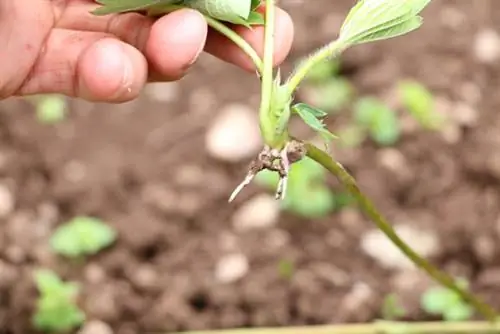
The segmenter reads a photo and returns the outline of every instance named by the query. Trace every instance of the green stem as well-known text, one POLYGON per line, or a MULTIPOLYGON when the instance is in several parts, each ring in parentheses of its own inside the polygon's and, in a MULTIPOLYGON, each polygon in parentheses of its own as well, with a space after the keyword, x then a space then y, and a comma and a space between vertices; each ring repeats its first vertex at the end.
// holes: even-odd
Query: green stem
POLYGON ((247 42, 239 35, 231 29, 221 22, 210 17, 205 15, 206 20, 208 25, 220 33, 225 36, 237 45, 242 51, 246 53, 253 62, 259 75, 263 76, 263 63, 260 57, 252 46, 247 42))
POLYGON ((262 77, 261 88, 261 102, 259 112, 259 119, 265 119, 270 107, 271 97, 272 99, 273 82, 274 42, 275 12, 275 7, 274 0, 267 0, 265 6, 265 27, 264 48, 263 69, 261 77, 262 77))
MULTIPOLYGON (((260 57, 253 47, 249 43, 233 30, 223 23, 207 15, 202 14, 210 27, 218 32, 223 35, 234 43, 250 58, 256 67, 257 72, 262 76, 263 68, 263 63, 260 57)), ((185 6, 173 5, 153 7, 147 13, 152 16, 169 13, 183 8, 189 8, 185 6)))
POLYGON ((234 329, 188 332, 182 334, 388 334, 393 333, 416 334, 433 334, 437 333, 444 334, 466 334, 470 333, 481 334, 487 334, 500 333, 500 331, 490 323, 486 322, 473 321, 469 322, 404 322, 379 321, 369 324, 326 325, 287 327, 234 329))
POLYGON ((292 95, 313 67, 329 58, 337 57, 339 55, 349 46, 340 40, 336 40, 332 42, 321 48, 300 63, 294 72, 287 81, 287 85, 288 87, 290 96, 292 95))
POLYGON ((359 189, 354 179, 340 164, 336 162, 325 152, 317 148, 311 144, 306 144, 307 156, 319 163, 337 178, 343 185, 355 198, 364 212, 391 241, 418 267, 422 269, 438 282, 461 296, 463 300, 474 306, 484 317, 490 321, 494 322, 497 317, 496 311, 473 295, 467 291, 458 286, 452 278, 421 257, 408 246, 397 234, 391 225, 378 211, 373 204, 359 189))

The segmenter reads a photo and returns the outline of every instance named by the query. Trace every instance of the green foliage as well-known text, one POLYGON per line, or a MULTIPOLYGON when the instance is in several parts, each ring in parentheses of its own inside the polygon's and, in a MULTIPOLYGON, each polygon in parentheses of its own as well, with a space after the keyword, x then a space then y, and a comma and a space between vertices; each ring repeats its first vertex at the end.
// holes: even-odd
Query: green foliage
POLYGON ((398 88, 399 95, 402 103, 405 108, 419 123, 423 127, 430 130, 436 130, 441 128, 445 120, 435 111, 435 102, 433 94, 423 85, 417 81, 409 80, 404 80, 399 83, 398 88))
MULTIPOLYGON (((309 158, 304 158, 303 160, 292 165, 289 177, 287 195, 282 202, 282 208, 303 217, 310 218, 324 217, 326 215, 351 203, 351 197, 343 193, 336 194, 329 189, 325 183, 326 174, 324 169, 309 158)), ((256 181, 260 184, 274 190, 280 178, 277 173, 265 170, 256 175, 256 181)))
POLYGON ((337 58, 333 60, 331 60, 320 62, 312 67, 308 72, 306 78, 309 81, 315 83, 323 83, 329 81, 332 77, 336 77, 338 75, 340 67, 340 62, 337 58))
POLYGON ((116 238, 116 232, 110 227, 98 219, 90 217, 79 216, 74 218, 70 221, 60 226, 55 232, 50 240, 52 248, 58 253, 70 257, 80 257, 86 255, 90 255, 94 254, 113 243, 116 238))
POLYGON ((400 134, 400 125, 396 113, 379 100, 373 97, 365 97, 356 102, 355 108, 355 120, 358 125, 367 130, 373 140, 380 145, 388 146, 394 144, 399 140, 400 134))
POLYGON ((208 16, 218 20, 249 27, 252 25, 263 24, 264 20, 262 15, 255 11, 260 2, 259 0, 96 0, 102 6, 92 13, 96 15, 106 15, 116 13, 120 13, 143 10, 166 10, 170 7, 174 6, 181 7, 186 7, 195 9, 208 16))
POLYGON ((25 99, 35 106, 35 114, 37 119, 40 123, 49 125, 58 123, 62 121, 66 118, 67 106, 65 97, 61 95, 55 94, 48 94, 44 95, 33 95, 25 99))
POLYGON ((293 262, 289 260, 283 259, 279 262, 278 266, 278 270, 280 277, 281 277, 288 280, 291 279, 295 271, 295 266, 293 262))
MULTIPOLYGON (((463 321, 471 318, 473 314, 473 309, 457 294, 453 291, 443 287, 434 287, 426 291, 421 298, 421 306, 427 313, 442 316, 445 321, 463 321)), ((458 280, 457 285, 466 290, 468 285, 465 280, 458 280)))
POLYGON ((307 75, 307 82, 311 89, 310 98, 312 98, 311 103, 319 109, 324 110, 330 114, 339 110, 347 105, 353 97, 354 93, 354 89, 349 80, 338 75, 340 64, 338 60, 327 61, 321 62, 314 66, 307 75))
POLYGON ((66 283, 61 280, 55 273, 49 270, 42 269, 36 271, 34 277, 35 282, 39 295, 36 304, 36 311, 32 319, 34 326, 39 330, 46 332, 53 332, 57 333, 70 331, 84 323, 86 316, 76 305, 76 301, 79 291, 79 286, 75 283, 70 282, 66 283))
POLYGON ((314 130, 328 143, 337 137, 328 130, 323 122, 322 118, 328 114, 321 110, 304 103, 298 103, 292 106, 292 110, 299 115, 306 124, 314 130))
POLYGON ((406 310, 400 304, 398 298, 395 294, 390 294, 385 297, 382 308, 382 315, 384 319, 389 320, 394 320, 405 316, 406 314, 406 310))
POLYGON ((388 39, 408 33, 420 27, 422 23, 422 18, 418 15, 430 2, 430 0, 407 0, 403 1, 385 0, 360 0, 351 10, 345 20, 341 28, 339 39, 346 45, 353 45, 382 40, 388 39))

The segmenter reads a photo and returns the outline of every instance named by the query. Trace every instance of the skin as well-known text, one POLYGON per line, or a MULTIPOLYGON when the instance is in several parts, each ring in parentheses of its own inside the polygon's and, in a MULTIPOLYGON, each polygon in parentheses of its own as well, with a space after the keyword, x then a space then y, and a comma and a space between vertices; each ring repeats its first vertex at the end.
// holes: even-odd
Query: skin
MULTIPOLYGON (((204 51, 250 72, 254 72, 255 68, 249 59, 230 41, 208 28, 203 17, 196 11, 183 9, 155 20, 133 13, 97 17, 88 12, 98 7, 92 0, 0 0, 0 95, 0 99, 15 96, 56 93, 97 102, 120 103, 135 99, 147 82, 180 80, 204 51)), ((282 10, 278 8, 276 22, 275 65, 280 64, 286 57, 291 47, 294 32, 291 18, 282 10)), ((261 26, 253 30, 237 27, 237 31, 262 55, 264 32, 261 26)))

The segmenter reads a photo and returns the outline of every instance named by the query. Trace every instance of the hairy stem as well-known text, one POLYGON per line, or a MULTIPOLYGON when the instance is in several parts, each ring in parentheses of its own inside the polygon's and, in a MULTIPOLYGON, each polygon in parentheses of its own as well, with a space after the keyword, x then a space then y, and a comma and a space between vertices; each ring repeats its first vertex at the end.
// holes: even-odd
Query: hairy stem
MULTIPOLYGON (((208 25, 213 29, 223 35, 237 45, 252 61, 256 67, 257 72, 262 76, 263 68, 263 64, 262 60, 258 54, 255 50, 249 43, 233 30, 225 24, 220 21, 213 18, 207 15, 202 14, 204 17, 208 25)), ((149 10, 148 15, 154 16, 168 13, 187 7, 178 5, 170 5, 166 6, 164 5, 162 6, 154 7, 149 10)))
POLYGON ((262 79, 261 86, 261 100, 259 113, 260 119, 267 118, 264 116, 268 113, 272 96, 273 83, 274 41, 275 15, 275 7, 274 0, 267 0, 265 4, 265 28, 264 47, 263 70, 261 75, 262 79))
POLYGON ((287 81, 288 90, 290 95, 293 95, 294 92, 298 87, 312 68, 319 63, 328 59, 339 56, 349 45, 346 44, 339 40, 335 40, 315 52, 307 58, 302 61, 295 70, 287 81))
POLYGON ((391 225, 378 211, 373 204, 361 191, 358 187, 354 179, 340 164, 335 161, 325 152, 310 144, 306 144, 307 156, 314 160, 320 164, 338 179, 357 201, 364 212, 377 226, 415 265, 423 270, 439 283, 455 292, 462 297, 462 299, 472 305, 488 320, 494 322, 497 317, 496 311, 473 295, 466 290, 458 286, 452 278, 432 265, 432 264, 421 257, 408 246, 397 234, 391 225))
POLYGON ((234 329, 209 331, 186 332, 182 334, 388 334, 393 333, 416 334, 433 334, 437 333, 444 334, 466 334, 470 333, 481 334, 496 334, 500 333, 499 329, 486 322, 424 322, 418 323, 383 321, 378 321, 371 324, 324 325, 296 327, 260 328, 234 329))
POLYGON ((253 62, 256 67, 257 72, 262 76, 264 70, 263 63, 261 59, 253 47, 247 42, 239 35, 227 26, 219 21, 205 15, 205 18, 209 26, 223 35, 229 39, 239 47, 242 51, 246 53, 253 62))

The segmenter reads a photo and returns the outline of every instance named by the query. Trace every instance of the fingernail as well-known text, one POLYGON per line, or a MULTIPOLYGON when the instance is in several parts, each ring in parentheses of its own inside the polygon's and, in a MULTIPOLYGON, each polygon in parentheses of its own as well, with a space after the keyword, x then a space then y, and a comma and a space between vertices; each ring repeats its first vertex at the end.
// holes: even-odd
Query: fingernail
POLYGON ((123 66, 123 75, 121 81, 120 87, 115 94, 114 98, 124 97, 132 92, 132 88, 134 80, 134 67, 132 62, 130 58, 126 56, 126 53, 122 49, 121 55, 123 66))
POLYGON ((86 55, 86 59, 92 59, 92 74, 87 70, 79 79, 78 93, 81 97, 91 100, 121 100, 131 94, 134 81, 134 67, 131 59, 127 55, 123 47, 116 42, 112 42, 101 40, 95 47, 91 55, 86 55))

